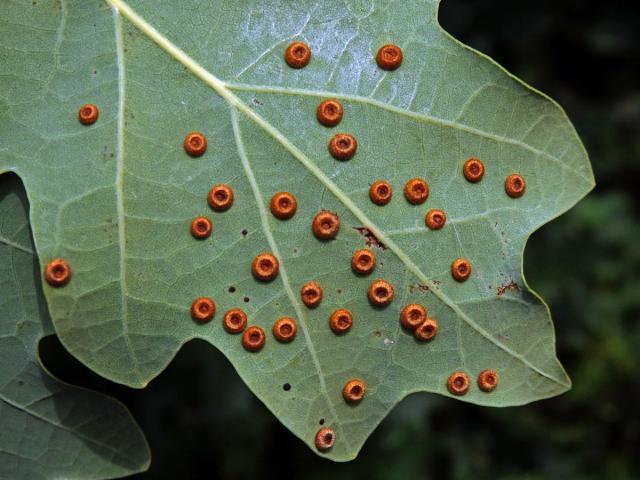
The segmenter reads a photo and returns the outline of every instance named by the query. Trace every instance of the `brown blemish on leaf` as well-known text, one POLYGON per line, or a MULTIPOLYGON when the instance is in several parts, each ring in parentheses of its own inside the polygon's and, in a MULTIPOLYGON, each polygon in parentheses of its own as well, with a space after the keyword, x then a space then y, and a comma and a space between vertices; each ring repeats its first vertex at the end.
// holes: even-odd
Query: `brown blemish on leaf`
POLYGON ((202 155, 206 152, 207 148, 207 139, 202 133, 198 132, 191 132, 187 134, 184 140, 184 149, 189 155, 194 157, 198 157, 202 155))
POLYGON ((225 313, 223 320, 223 326, 225 330, 229 333, 235 334, 240 333, 246 328, 247 320, 247 316, 245 312, 240 309, 236 308, 230 310, 225 313))
POLYGON ((334 445, 336 440, 336 435, 333 429, 327 427, 323 427, 318 430, 315 436, 315 445, 318 451, 322 452, 326 452, 330 450, 334 445))
POLYGON ((338 215, 332 212, 323 210, 314 217, 312 224, 312 228, 313 232, 318 239, 325 240, 330 240, 336 237, 340 228, 340 221, 338 215))
POLYGON ((511 283, 504 284, 498 287, 497 286, 496 292, 497 296, 501 296, 505 294, 507 291, 518 290, 519 290, 519 288, 518 284, 513 281, 509 282, 511 283))
POLYGON ((298 69, 305 67, 309 62, 311 58, 311 50, 307 44, 303 42, 292 42, 288 47, 285 52, 285 56, 284 57, 286 62, 290 67, 298 69))
POLYGON ((207 217, 201 216, 192 220, 190 229, 193 237, 197 239, 205 239, 209 237, 212 231, 213 227, 212 223, 207 217))
POLYGON ((413 284, 409 286, 409 290, 411 294, 420 293, 428 293, 430 290, 429 286, 422 284, 413 284))
POLYGON ((269 253, 259 253, 254 259, 252 263, 252 273, 257 280, 264 281, 272 281, 278 275, 279 269, 279 263, 276 257, 269 253))
POLYGON ((526 188, 526 181, 521 175, 517 174, 512 174, 507 176, 505 182, 505 190, 508 196, 514 198, 518 198, 523 196, 525 192, 526 188))
POLYGON ((288 192, 279 192, 274 194, 270 203, 270 208, 273 215, 280 220, 286 220, 292 218, 295 214, 297 210, 297 201, 294 195, 288 192))
POLYGON ((367 275, 371 273, 374 269, 376 265, 376 256, 371 250, 367 249, 359 249, 353 253, 352 258, 351 264, 353 271, 359 274, 363 275, 367 275))
POLYGON ((384 250, 387 249, 386 245, 381 242, 369 228, 365 227, 353 227, 356 231, 366 239, 366 245, 369 247, 374 247, 379 248, 384 250))
POLYGON ((192 303, 191 308, 191 315, 193 319, 201 323, 205 323, 211 320, 215 314, 216 310, 216 306, 214 301, 210 298, 206 297, 200 297, 195 299, 192 303))
POLYGON ((418 178, 413 178, 408 180, 404 188, 404 195, 408 202, 414 205, 418 205, 424 203, 427 199, 429 195, 429 188, 428 184, 424 179, 418 178))
POLYGON ((356 153, 358 145, 354 135, 343 133, 338 133, 332 137, 328 145, 329 152, 336 160, 345 161, 352 159, 356 153))
POLYGON ((61 287, 67 284, 71 278, 72 274, 70 265, 64 260, 60 258, 56 258, 47 263, 44 274, 45 279, 50 286, 55 287, 61 287))
POLYGON ((346 309, 340 309, 333 312, 330 318, 329 323, 331 329, 334 333, 338 334, 342 334, 348 331, 352 327, 353 321, 353 317, 350 311, 346 309))
POLYGON ((310 281, 302 286, 300 294, 303 302, 308 308, 314 308, 318 306, 321 302, 323 297, 323 291, 321 287, 318 283, 314 281, 310 281))
POLYGON ((403 54, 401 48, 392 44, 388 44, 381 47, 378 51, 376 57, 376 61, 379 67, 385 70, 394 70, 400 67, 402 63, 403 59, 403 54))
POLYGON ((336 126, 341 120, 343 116, 343 109, 342 105, 338 100, 328 99, 320 103, 317 108, 316 115, 319 122, 323 125, 330 127, 336 126))
POLYGON ((448 378, 447 383, 447 387, 450 393, 454 395, 460 396, 466 394, 469 388, 470 383, 468 375, 464 372, 459 371, 451 374, 448 378))
POLYGON ((234 199, 234 194, 232 188, 225 184, 219 184, 212 187, 208 194, 207 200, 210 207, 214 210, 220 212, 228 210, 232 206, 234 199))
POLYGON ((372 202, 377 205, 383 206, 387 204, 391 201, 393 193, 392 187, 389 182, 382 180, 373 183, 370 187, 369 192, 369 196, 372 202))
POLYGON ((343 388, 342 393, 344 398, 346 402, 351 403, 357 403, 361 401, 364 397, 366 392, 366 385, 362 380, 358 379, 352 379, 347 382, 343 388))
POLYGON ((254 352, 259 351, 263 347, 266 340, 266 337, 263 329, 257 326, 252 326, 244 331, 242 338, 242 344, 245 349, 249 351, 254 352))
POLYGON ((96 122, 99 116, 99 111, 98 107, 94 104, 89 103, 84 105, 79 109, 78 116, 79 121, 84 125, 90 125, 96 122))
POLYGON ((482 161, 476 158, 470 158, 464 163, 463 168, 463 173, 466 179, 470 182, 474 183, 478 182, 483 178, 485 171, 484 165, 482 161))
POLYGON ((377 306, 383 307, 389 305, 392 301, 394 297, 394 289, 392 285, 385 280, 379 279, 371 283, 368 289, 368 297, 371 303, 377 306))
POLYGON ((282 317, 274 323, 272 330, 274 337, 279 341, 285 343, 291 342, 295 338, 297 331, 297 325, 294 319, 287 317, 282 317))

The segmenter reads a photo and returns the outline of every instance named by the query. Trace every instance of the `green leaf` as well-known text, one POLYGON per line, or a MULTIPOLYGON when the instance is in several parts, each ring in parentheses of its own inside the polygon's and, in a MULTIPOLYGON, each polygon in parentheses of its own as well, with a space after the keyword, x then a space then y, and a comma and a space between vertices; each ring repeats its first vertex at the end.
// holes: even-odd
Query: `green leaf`
POLYGON ((40 276, 28 222, 28 206, 22 185, 16 175, 0 175, 0 288, 2 295, 0 302, 0 412, 0 479, 18 479, 75 478, 84 480, 121 477, 145 470, 150 462, 148 447, 142 433, 125 407, 113 399, 97 393, 62 383, 51 376, 38 361, 38 342, 42 337, 52 334, 53 330, 40 283, 40 276))
POLYGON ((92 369, 113 380, 141 388, 165 367, 182 344, 195 337, 210 341, 228 357, 247 384, 277 417, 312 448, 320 422, 336 431, 336 445, 326 455, 335 460, 353 459, 370 433, 392 407, 409 393, 422 390, 447 395, 446 380, 453 371, 464 370, 472 377, 469 393, 459 399, 490 406, 517 405, 565 392, 571 384, 555 356, 554 333, 547 307, 527 286, 521 272, 523 247, 531 232, 571 207, 595 185, 589 162, 580 140, 560 107, 507 73, 492 61, 449 37, 437 24, 437 1, 311 0, 293 2, 76 0, 2 3, 1 168, 17 171, 24 180, 32 205, 32 225, 42 266, 55 256, 68 260, 75 274, 65 288, 44 287, 57 333, 66 347, 92 369), (267 331, 266 347, 255 354, 243 350, 239 336, 223 331, 221 315, 234 306, 246 310, 250 323, 267 331), (399 326, 399 311, 409 302, 423 303, 441 327, 436 339, 428 343, 418 342, 399 326), (338 213, 342 226, 336 241, 321 242, 311 234, 311 220, 321 208, 338 213), (266 284, 253 280, 250 266, 255 254, 272 251, 282 265, 277 279, 266 284), (348 162, 335 161, 326 148, 336 131, 354 134, 359 144, 357 155, 348 162), (351 253, 371 242, 379 263, 372 277, 357 277, 350 268, 351 253), (298 213, 289 221, 276 220, 268 210, 272 194, 285 190, 298 197, 298 213), (318 103, 329 96, 344 104, 345 117, 337 128, 323 127, 314 117, 318 103), (384 278, 395 286, 395 300, 388 308, 375 308, 368 303, 366 291, 373 278, 384 278), (207 191, 218 182, 233 186, 236 202, 227 213, 212 212, 206 204, 207 191), (374 59, 378 47, 391 42, 403 47, 404 63, 392 73, 379 69, 374 59), (314 54, 304 69, 290 69, 282 58, 287 45, 294 40, 307 41, 314 54), (425 205, 411 206, 401 195, 405 181, 417 176, 426 178, 432 191, 425 205), (219 308, 213 322, 203 325, 190 320, 190 302, 200 295, 213 298, 219 308), (291 344, 279 344, 269 332, 274 321, 285 314, 296 319, 300 332, 291 344), (336 308, 348 308, 354 313, 354 326, 348 334, 336 337, 328 327, 328 317, 336 308), (190 158, 181 147, 185 135, 193 129, 205 133, 210 146, 203 157, 190 158), (370 203, 368 185, 381 178, 390 181, 396 194, 385 208, 370 203), (319 308, 308 310, 300 301, 299 288, 312 279, 323 285, 324 298, 319 308), (361 378, 368 386, 366 398, 356 406, 346 405, 340 390, 350 378, 361 378), (487 173, 480 183, 467 183, 462 174, 462 163, 471 156, 483 159, 487 173), (201 242, 192 238, 188 225, 196 215, 209 215, 214 225, 212 237, 201 242), (487 367, 499 371, 501 385, 492 393, 480 392, 474 379, 487 367), (505 195, 505 177, 517 171, 528 181, 525 195, 517 200, 505 195), (463 284, 451 279, 450 264, 459 256, 471 260, 474 274, 463 284), (445 209, 449 221, 439 232, 426 229, 423 216, 430 208, 445 209), (98 123, 86 127, 76 120, 79 107, 88 101, 100 107, 98 123))

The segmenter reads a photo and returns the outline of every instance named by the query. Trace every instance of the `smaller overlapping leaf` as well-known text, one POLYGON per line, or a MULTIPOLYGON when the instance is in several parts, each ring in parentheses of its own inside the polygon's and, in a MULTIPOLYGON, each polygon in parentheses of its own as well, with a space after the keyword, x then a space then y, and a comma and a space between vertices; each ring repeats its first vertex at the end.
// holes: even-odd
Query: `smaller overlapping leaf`
POLYGON ((0 175, 0 478, 9 480, 68 479, 80 480, 118 478, 145 470, 150 462, 149 450, 142 433, 131 416, 122 404, 104 395, 61 383, 51 376, 38 361, 38 341, 53 331, 41 287, 38 263, 34 252, 28 220, 28 204, 21 184, 16 175, 0 175))

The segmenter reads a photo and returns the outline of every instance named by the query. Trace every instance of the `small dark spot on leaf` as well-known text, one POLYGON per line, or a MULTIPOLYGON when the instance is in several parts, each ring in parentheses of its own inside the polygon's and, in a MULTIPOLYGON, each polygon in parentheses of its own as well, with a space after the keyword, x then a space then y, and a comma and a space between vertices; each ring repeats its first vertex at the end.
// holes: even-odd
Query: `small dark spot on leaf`
POLYGON ((248 297, 244 297, 243 300, 246 304, 247 303, 250 301, 250 298, 248 297))
POLYGON ((382 336, 382 332, 378 330, 376 330, 373 332, 376 337, 380 337, 382 336))
POLYGON ((285 383, 283 386, 283 390, 285 391, 289 391, 291 389, 291 385, 289 383, 285 383))
POLYGON ((370 247, 374 247, 379 248, 384 250, 388 247, 381 242, 380 242, 370 229, 366 227, 353 227, 356 231, 366 239, 366 245, 370 247))
POLYGON ((321 425, 324 425, 325 421, 324 417, 323 419, 322 417, 319 421, 320 426, 321 425))
POLYGON ((498 340, 502 342, 509 342, 511 339, 512 338, 508 335, 502 334, 496 334, 495 337, 498 340))
POLYGON ((231 286, 228 288, 228 292, 230 293, 234 293, 236 290, 237 289, 233 286, 231 286))
POLYGON ((20 380, 17 381, 18 386, 22 386, 24 385, 24 381, 20 380))
POLYGON ((248 234, 248 230, 247 229, 243 229, 241 233, 243 235, 241 236, 246 236, 248 234))
POLYGON ((410 293, 414 294, 417 293, 425 293, 429 292, 430 288, 426 285, 422 284, 414 284, 409 286, 410 293))
POLYGON ((337 294, 341 294, 342 293, 342 289, 341 288, 337 288, 336 291, 337 294))

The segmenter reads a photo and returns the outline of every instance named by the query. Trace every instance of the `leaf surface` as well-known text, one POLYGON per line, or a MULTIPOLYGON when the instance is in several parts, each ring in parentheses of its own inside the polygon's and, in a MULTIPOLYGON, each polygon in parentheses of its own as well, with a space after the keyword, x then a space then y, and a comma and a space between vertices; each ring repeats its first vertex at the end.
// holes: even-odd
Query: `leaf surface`
POLYGON ((437 2, 418 0, 399 2, 365 0, 329 1, 56 1, 3 3, 2 83, 0 168, 16 171, 24 179, 32 206, 32 227, 43 267, 54 256, 68 259, 75 273, 70 284, 59 290, 44 286, 56 330, 66 347, 92 369, 113 380, 140 388, 159 373, 188 339, 204 338, 223 351, 249 386, 286 426, 312 447, 320 423, 336 430, 337 442, 327 455, 334 460, 353 459, 369 434, 391 408, 408 393, 425 390, 449 396, 445 381, 453 371, 466 370, 473 384, 462 400, 493 406, 517 405, 559 394, 571 385, 555 354, 554 335, 549 310, 527 286, 521 272, 524 244, 532 231, 570 208, 594 186, 589 158, 569 121, 557 104, 517 80, 487 58, 449 37, 437 24, 437 2), (266 346, 257 354, 243 350, 239 336, 224 332, 220 318, 229 308, 244 308, 251 323, 267 331, 266 346), (422 303, 441 326, 436 339, 420 343, 398 323, 401 308, 408 303, 422 303), (311 219, 322 209, 338 213, 342 224, 337 240, 321 242, 311 234, 311 219), (266 250, 280 259, 280 273, 274 282, 260 283, 251 276, 251 259, 266 250), (352 133, 360 144, 355 158, 344 163, 331 158, 326 145, 336 132, 352 133), (323 98, 340 99, 346 112, 340 126, 330 129, 317 123, 315 109, 323 98), (289 191, 298 198, 298 211, 290 221, 277 220, 269 211, 269 200, 277 191, 289 191), (236 197, 232 209, 223 213, 212 212, 205 201, 208 190, 217 183, 231 184, 236 197), (369 244, 378 258, 376 272, 367 278, 353 274, 350 264, 352 252, 369 244), (367 299, 367 286, 377 277, 392 283, 396 297, 388 308, 374 308, 367 299), (289 42, 298 40, 307 42, 314 53, 308 67, 294 71, 282 57, 289 42), (411 206, 401 195, 406 180, 425 177, 432 191, 425 205, 411 206), (388 42, 404 50, 404 63, 390 73, 376 67, 375 51, 388 42), (189 310, 193 298, 212 297, 219 308, 213 322, 203 325, 191 320, 189 310), (291 344, 277 343, 270 333, 274 321, 287 314, 298 321, 299 333, 291 344), (355 324, 348 334, 336 337, 328 327, 328 317, 338 307, 352 310, 355 324), (205 133, 210 147, 201 158, 188 157, 181 146, 186 133, 195 130, 205 133), (380 178, 391 182, 395 193, 392 202, 382 208, 369 201, 368 186, 380 178), (368 386, 366 398, 356 406, 345 404, 340 390, 348 379, 361 378, 368 386), (325 289, 320 307, 310 310, 300 301, 300 286, 313 279, 325 289), (471 184, 462 176, 462 165, 470 157, 482 158, 487 170, 482 182, 471 184), (203 242, 192 238, 188 225, 199 214, 213 219, 213 235, 203 242), (490 367, 500 373, 500 386, 491 394, 480 392, 474 381, 479 372, 490 367), (517 172, 527 179, 526 194, 516 200, 505 195, 505 176, 517 172), (453 281, 449 267, 458 256, 470 259, 474 273, 464 284, 453 281), (87 128, 77 121, 77 109, 87 101, 100 106, 99 122, 87 128), (444 209, 449 221, 440 231, 427 230, 423 217, 430 208, 444 209))
POLYGON ((41 338, 54 333, 40 283, 40 275, 28 222, 28 206, 22 185, 16 175, 0 175, 0 288, 2 294, 0 304, 0 478, 13 480, 26 479, 94 479, 117 478, 145 470, 149 463, 149 450, 142 433, 125 407, 113 399, 94 392, 64 384, 52 377, 38 361, 38 343, 41 338))

